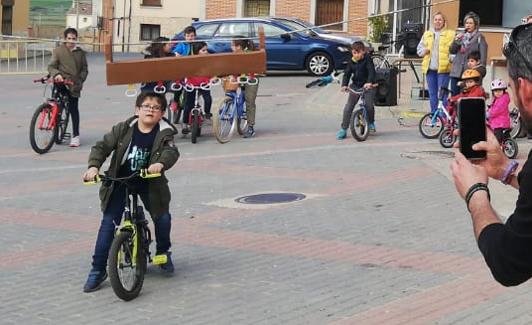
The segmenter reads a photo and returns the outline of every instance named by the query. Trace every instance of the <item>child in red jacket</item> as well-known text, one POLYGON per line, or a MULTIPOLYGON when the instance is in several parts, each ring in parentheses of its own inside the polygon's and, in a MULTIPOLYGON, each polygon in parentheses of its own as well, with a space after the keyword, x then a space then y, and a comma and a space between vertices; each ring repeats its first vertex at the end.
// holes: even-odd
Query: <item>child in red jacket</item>
MULTIPOLYGON (((184 134, 190 133, 189 124, 189 117, 193 107, 194 107, 196 93, 194 89, 194 91, 186 93, 185 98, 185 103, 183 115, 183 120, 184 126, 182 132, 184 134)), ((204 107, 205 115, 206 119, 210 119, 212 115, 211 113, 212 99, 210 90, 202 89, 198 89, 198 95, 202 97, 204 102, 204 107)), ((210 77, 200 76, 195 76, 187 78, 186 83, 195 87, 205 86, 209 86, 210 81, 210 77)), ((192 51, 193 55, 203 55, 208 54, 208 48, 206 42, 196 42, 192 44, 192 51)))
POLYGON ((477 70, 469 69, 464 71, 461 78, 464 83, 464 87, 461 93, 454 96, 449 99, 447 108, 449 113, 454 119, 456 112, 456 106, 460 98, 471 97, 481 97, 488 98, 484 90, 480 84, 481 74, 477 70))

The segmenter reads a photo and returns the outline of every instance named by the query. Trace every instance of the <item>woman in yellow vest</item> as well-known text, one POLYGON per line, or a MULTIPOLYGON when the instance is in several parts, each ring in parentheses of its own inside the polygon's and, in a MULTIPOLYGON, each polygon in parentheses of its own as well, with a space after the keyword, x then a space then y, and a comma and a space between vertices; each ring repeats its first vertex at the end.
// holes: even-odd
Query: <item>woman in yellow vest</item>
MULTIPOLYGON (((451 64, 449 58, 449 48, 454 38, 454 31, 446 29, 446 19, 442 13, 438 12, 433 16, 433 28, 425 32, 417 48, 417 54, 423 58, 422 65, 422 70, 426 77, 428 87, 430 103, 432 112, 436 112, 438 105, 438 92, 441 87, 447 88, 449 83, 449 74, 451 70, 451 64)), ((444 96, 444 106, 447 106, 447 96, 444 96)))

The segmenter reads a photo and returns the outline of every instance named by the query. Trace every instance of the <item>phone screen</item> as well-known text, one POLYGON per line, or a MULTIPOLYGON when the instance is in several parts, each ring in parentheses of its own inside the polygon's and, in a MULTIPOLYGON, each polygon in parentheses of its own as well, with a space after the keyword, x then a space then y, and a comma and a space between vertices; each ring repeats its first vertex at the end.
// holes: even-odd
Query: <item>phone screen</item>
POLYGON ((460 150, 465 157, 469 159, 486 159, 486 151, 475 151, 472 149, 472 145, 478 142, 486 140, 485 98, 461 98, 458 103, 458 114, 460 134, 460 150))

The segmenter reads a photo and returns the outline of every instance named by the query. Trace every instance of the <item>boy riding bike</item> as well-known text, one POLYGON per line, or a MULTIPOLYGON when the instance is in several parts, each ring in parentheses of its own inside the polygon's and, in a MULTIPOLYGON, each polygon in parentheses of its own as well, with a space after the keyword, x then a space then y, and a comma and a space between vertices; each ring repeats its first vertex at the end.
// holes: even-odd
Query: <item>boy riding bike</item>
MULTIPOLYGON (((356 89, 365 88, 364 96, 367 112, 368 110, 369 127, 370 131, 375 132, 374 111, 374 102, 375 90, 373 87, 376 78, 375 73, 375 68, 372 60, 363 42, 357 41, 352 44, 352 60, 348 63, 344 73, 341 91, 348 92, 349 79, 353 80, 349 87, 354 90, 356 89)), ((345 139, 353 110, 359 99, 360 95, 353 92, 349 92, 348 100, 344 108, 341 129, 337 132, 336 137, 339 140, 345 139)))
MULTIPOLYGON (((105 172, 112 177, 126 177, 142 169, 147 169, 149 173, 163 173, 174 165, 178 159, 179 153, 174 143, 174 135, 178 133, 174 126, 163 117, 167 103, 164 95, 151 92, 139 94, 136 101, 135 116, 115 125, 109 133, 92 147, 88 162, 88 169, 83 176, 83 180, 88 181, 94 180, 100 169, 109 155, 113 153, 109 169, 105 172)), ((107 184, 103 183, 100 190, 101 207, 103 212, 103 216, 96 241, 91 270, 84 286, 84 292, 91 292, 99 289, 100 285, 107 277, 106 267, 109 251, 115 232, 115 226, 119 224, 124 210, 125 196, 125 186, 107 184)), ((156 241, 156 255, 167 254, 167 263, 160 266, 164 273, 173 273, 174 269, 169 249, 171 245, 170 240, 171 218, 169 211, 170 193, 167 180, 164 174, 158 178, 138 180, 134 185, 154 222, 156 241)))

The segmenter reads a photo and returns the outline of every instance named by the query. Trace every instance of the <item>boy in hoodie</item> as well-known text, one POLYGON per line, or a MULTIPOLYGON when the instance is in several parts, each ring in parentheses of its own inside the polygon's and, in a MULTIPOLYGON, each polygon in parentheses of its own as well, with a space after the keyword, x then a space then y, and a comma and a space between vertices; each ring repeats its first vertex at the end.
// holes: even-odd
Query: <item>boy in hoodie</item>
POLYGON ((349 96, 343 111, 343 116, 341 125, 341 129, 337 132, 336 137, 339 140, 345 139, 354 107, 359 99, 360 95, 354 93, 349 91, 349 87, 354 90, 356 89, 365 88, 364 98, 368 114, 370 131, 375 132, 374 113, 374 102, 375 90, 373 86, 376 76, 374 64, 370 56, 367 52, 363 42, 357 41, 352 44, 352 60, 348 63, 344 73, 341 90, 344 92, 349 92, 349 96), (350 77, 351 79, 351 85, 348 87, 350 77))
MULTIPOLYGON (((167 103, 164 95, 151 92, 139 94, 136 101, 135 116, 117 124, 103 138, 92 147, 88 161, 88 168, 82 177, 84 181, 94 180, 100 169, 109 155, 113 153, 107 174, 112 177, 126 177, 142 169, 147 169, 149 173, 163 173, 174 165, 179 157, 179 153, 174 143, 174 135, 178 133, 174 126, 163 117, 167 103)), ((100 190, 101 205, 103 216, 96 241, 91 270, 84 286, 84 292, 91 292, 99 289, 101 284, 107 277, 106 269, 109 250, 114 237, 115 225, 120 224, 125 204, 125 187, 117 184, 109 184, 103 183, 100 190)), ((171 274, 174 270, 169 249, 171 245, 170 240, 171 218, 169 211, 170 191, 164 173, 161 177, 150 179, 143 179, 136 183, 138 193, 154 222, 156 242, 156 255, 167 254, 167 264, 160 265, 163 272, 171 274)))

